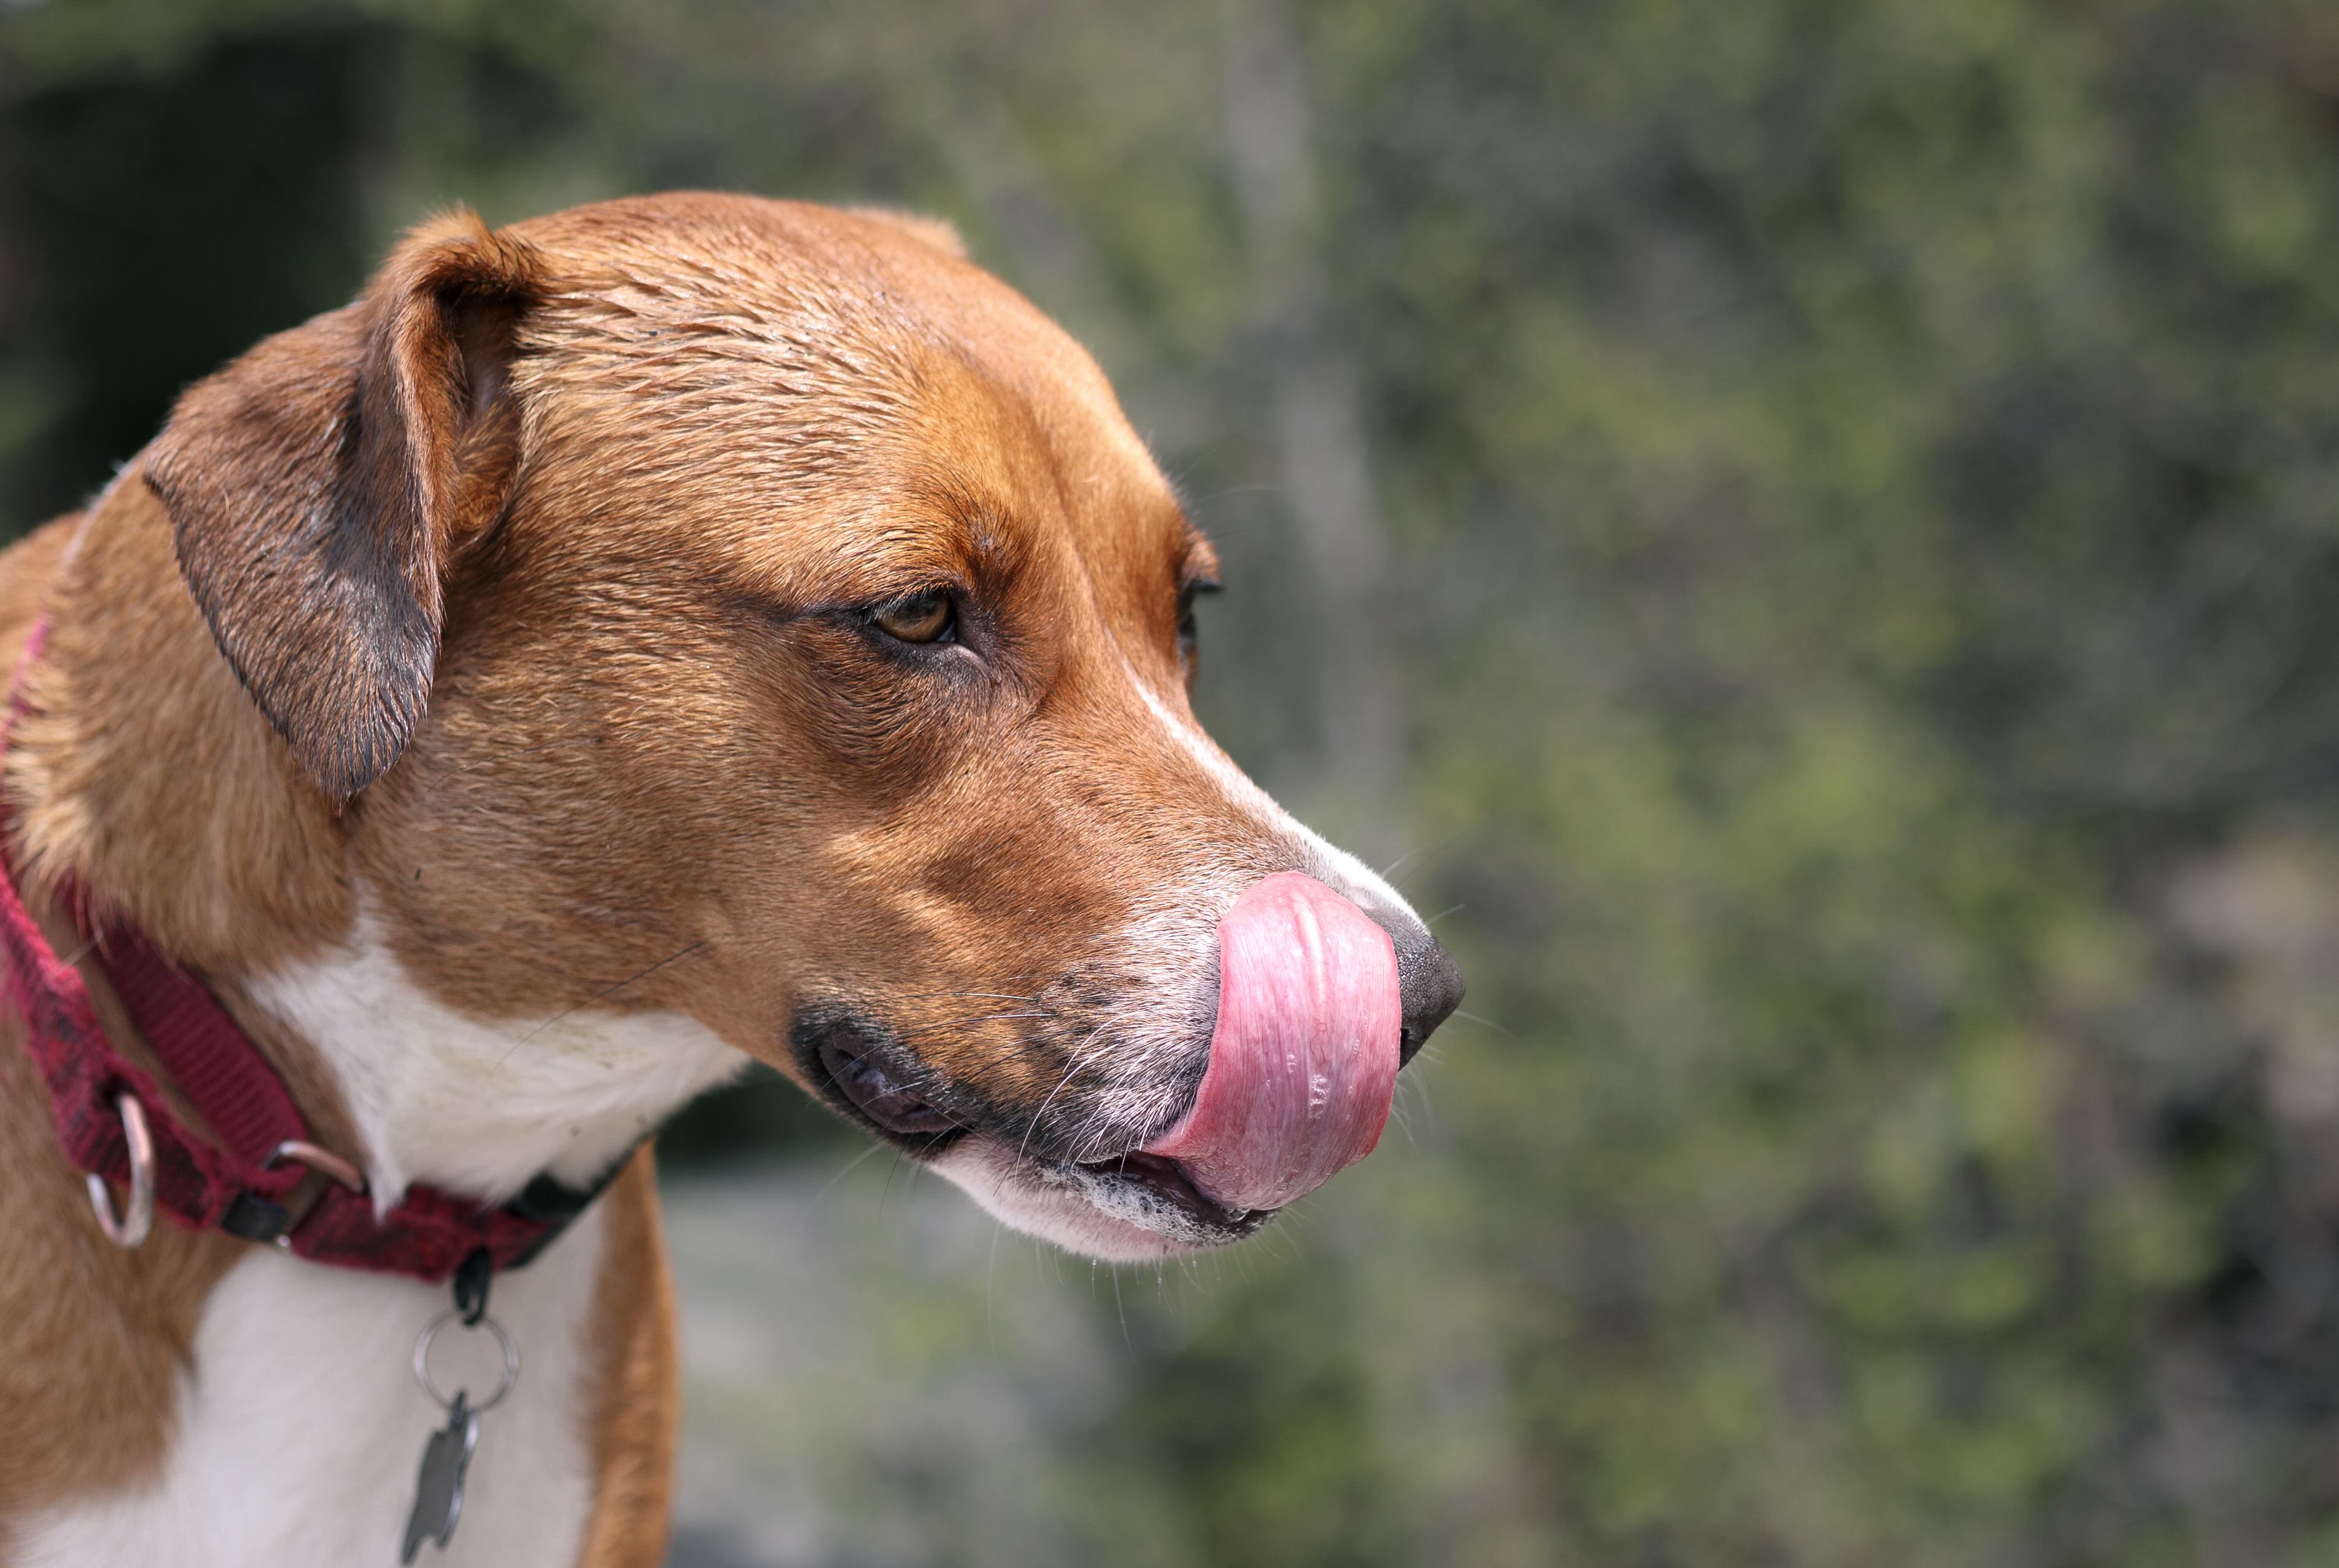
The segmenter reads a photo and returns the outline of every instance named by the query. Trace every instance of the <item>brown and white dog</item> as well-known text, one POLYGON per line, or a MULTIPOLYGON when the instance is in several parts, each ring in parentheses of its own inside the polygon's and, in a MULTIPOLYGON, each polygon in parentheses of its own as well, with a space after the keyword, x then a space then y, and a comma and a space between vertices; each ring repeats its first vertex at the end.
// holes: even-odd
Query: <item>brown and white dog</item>
MULTIPOLYGON (((493 1204, 540 1175, 587 1182, 687 1099, 757 1058, 959 1184, 1005 1222, 1102 1259, 1152 1258, 1232 1241, 1372 1146, 1399 1065, 1459 1001, 1460 975, 1395 892, 1282 813, 1207 739, 1189 713, 1192 600, 1216 566, 1087 355, 929 222, 725 196, 676 195, 594 205, 493 232, 459 213, 410 235, 355 303, 268 340, 184 395, 165 429, 94 501, 0 557, 0 651, 13 663, 47 616, 5 762, 10 863, 61 952, 77 947, 64 886, 95 917, 133 922, 216 993, 290 1084, 314 1137, 361 1166, 378 1204, 419 1181, 493 1204)), ((0 1039, 0 1558, 13 1563, 348 1564, 393 1562, 434 1411, 416 1392, 407 1358, 446 1290, 163 1224, 134 1251, 110 1246, 61 1152, 13 1011, 0 1039)), ((676 1405, 671 1308, 646 1153, 539 1259, 496 1280, 494 1307, 527 1358, 511 1401, 488 1418, 450 1563, 647 1564, 662 1553, 676 1405)))

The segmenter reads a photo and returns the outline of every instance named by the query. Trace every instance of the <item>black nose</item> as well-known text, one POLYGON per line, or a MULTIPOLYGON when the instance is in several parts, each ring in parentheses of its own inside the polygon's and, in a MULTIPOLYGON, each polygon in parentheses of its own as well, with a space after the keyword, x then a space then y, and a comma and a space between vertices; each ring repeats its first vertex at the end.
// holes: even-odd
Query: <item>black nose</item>
POLYGON ((1465 977, 1453 957, 1426 932, 1416 927, 1410 932, 1395 932, 1402 1013, 1400 1063, 1408 1062, 1430 1036, 1458 1007, 1466 992, 1465 977))

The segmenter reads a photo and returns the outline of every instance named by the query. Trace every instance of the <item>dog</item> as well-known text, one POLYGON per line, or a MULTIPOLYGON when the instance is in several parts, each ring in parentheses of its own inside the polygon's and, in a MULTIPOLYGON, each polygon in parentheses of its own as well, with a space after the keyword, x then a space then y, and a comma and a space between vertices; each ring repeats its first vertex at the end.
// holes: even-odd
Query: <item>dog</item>
POLYGON ((1087 355, 931 219, 688 192, 609 202, 494 231, 460 211, 411 232, 353 303, 267 340, 183 395, 163 429, 94 500, 0 556, 0 643, 14 670, 4 746, 9 991, 0 1062, 0 1551, 7 1563, 183 1564, 656 1563, 663 1555, 676 1415, 673 1313, 646 1139, 689 1099, 757 1060, 959 1186, 1003 1222, 1101 1260, 1156 1259, 1238 1241, 1375 1144, 1401 1066, 1461 999, 1460 971, 1394 890, 1282 812, 1205 736, 1190 713, 1195 603, 1219 568, 1087 355))

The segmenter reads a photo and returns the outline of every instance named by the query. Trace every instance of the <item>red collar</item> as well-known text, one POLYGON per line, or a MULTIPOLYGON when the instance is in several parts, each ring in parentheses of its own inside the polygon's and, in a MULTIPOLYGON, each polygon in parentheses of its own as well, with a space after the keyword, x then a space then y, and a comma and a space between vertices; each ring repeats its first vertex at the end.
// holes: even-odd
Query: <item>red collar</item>
MULTIPOLYGON (((27 1046, 46 1083, 58 1140, 72 1166, 119 1186, 128 1187, 133 1173, 121 1097, 134 1098, 151 1133, 154 1207, 184 1228, 223 1230, 321 1263, 440 1281, 480 1253, 496 1271, 526 1264, 597 1196, 540 1176, 515 1199, 496 1208, 418 1184, 379 1218, 366 1191, 331 1181, 301 1209, 295 1191, 309 1180, 301 1151, 314 1148, 292 1097, 250 1039, 203 985, 175 965, 137 929, 108 925, 91 940, 141 1034, 177 1089, 215 1135, 207 1141, 179 1120, 153 1079, 115 1049, 98 1021, 81 973, 56 953, 25 907, 8 858, 9 812, 0 799, 0 951, 7 990, 25 1020, 27 1046)), ((28 640, 22 669, 37 660, 46 639, 44 616, 28 640)), ((9 718, 21 711, 21 678, 9 718)))

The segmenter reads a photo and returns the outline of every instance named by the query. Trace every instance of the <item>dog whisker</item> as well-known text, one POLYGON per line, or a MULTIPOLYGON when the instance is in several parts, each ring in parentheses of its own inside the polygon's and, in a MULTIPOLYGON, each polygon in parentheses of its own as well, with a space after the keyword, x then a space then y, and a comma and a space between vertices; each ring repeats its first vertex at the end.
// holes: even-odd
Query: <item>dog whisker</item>
POLYGON ((815 1195, 812 1207, 815 1208, 835 1187, 868 1159, 882 1151, 887 1146, 873 1142, 858 1155, 844 1164, 815 1195))
MULTIPOLYGON (((1436 1125, 1436 1109, 1427 1077, 1418 1073, 1407 1073, 1399 1078, 1392 1105, 1393 1114, 1399 1109, 1402 1101, 1409 1095, 1418 1101, 1421 1114, 1428 1129, 1434 1131, 1436 1125)), ((1408 1140, 1412 1139, 1411 1128, 1406 1126, 1408 1140)))
POLYGON ((1391 881, 1401 867, 1436 853, 1442 852, 1455 843, 1459 836, 1459 833, 1451 833, 1405 852, 1376 873, 1383 881, 1391 881))
MULTIPOLYGON (((1098 1052, 1092 1052, 1086 1056, 1076 1058, 1047 1098, 1030 1119, 1018 1150, 1018 1159, 1027 1158, 1031 1138, 1057 1097, 1081 1070, 1098 1052)), ((1084 1048, 1108 1027, 1108 1023, 1100 1023, 1081 1043, 1084 1048)))

